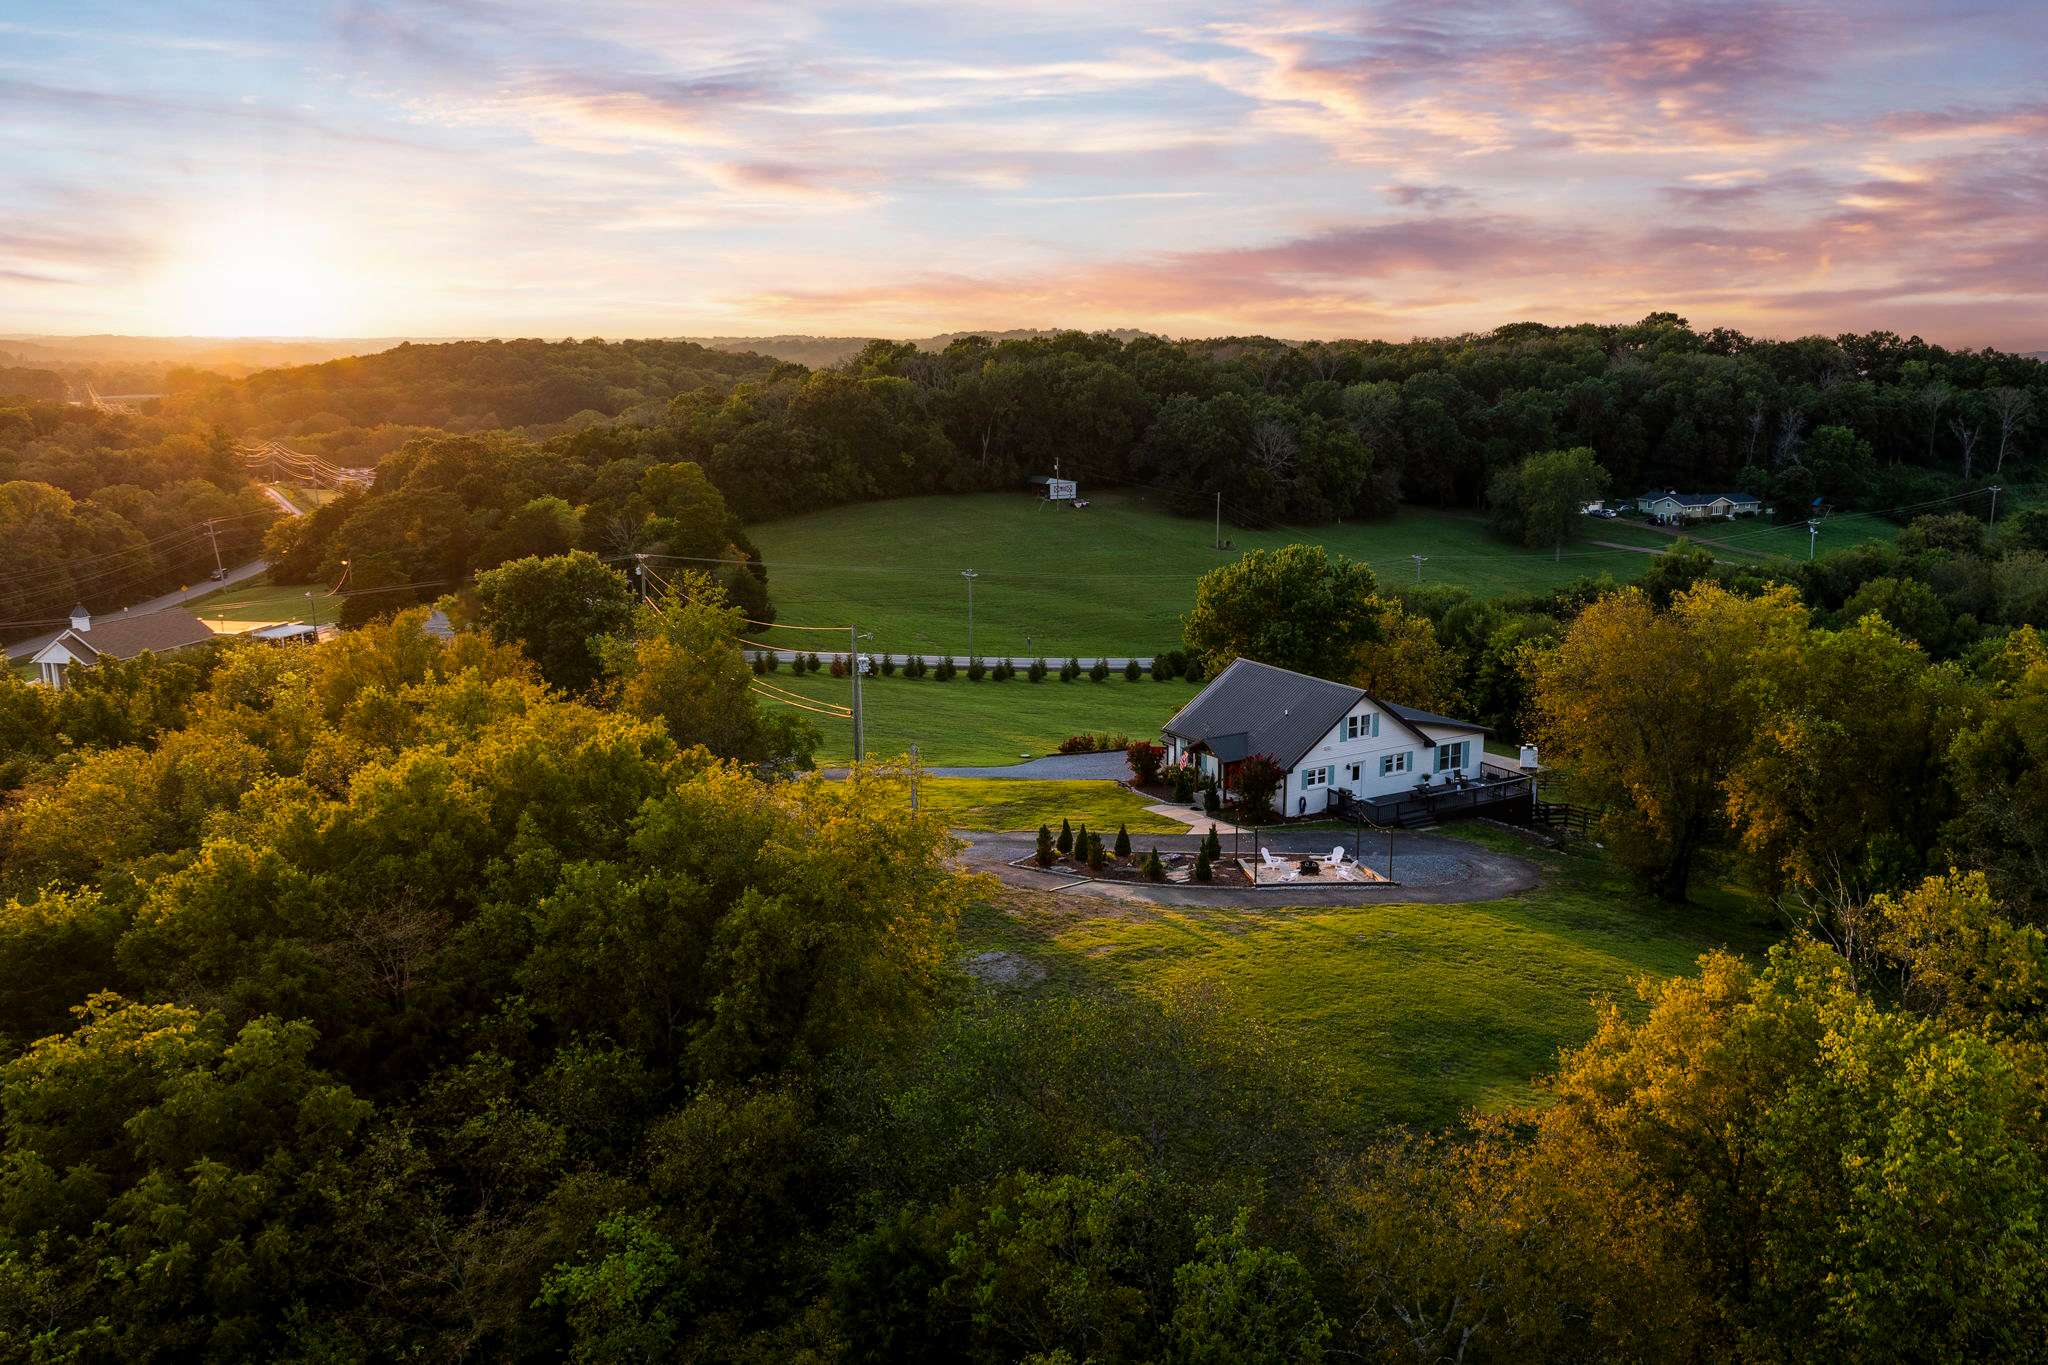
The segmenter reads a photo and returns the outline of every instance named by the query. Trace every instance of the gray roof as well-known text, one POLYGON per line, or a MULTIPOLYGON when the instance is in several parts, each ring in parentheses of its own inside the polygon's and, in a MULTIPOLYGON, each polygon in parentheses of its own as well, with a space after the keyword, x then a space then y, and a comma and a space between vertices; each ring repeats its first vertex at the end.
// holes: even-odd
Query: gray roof
POLYGON ((1691 494, 1672 491, 1646 494, 1638 501, 1651 502, 1669 499, 1682 506, 1706 506, 1723 499, 1736 503, 1761 503, 1756 496, 1740 492, 1691 494))
POLYGON ((1223 760, 1231 763, 1251 754, 1264 754, 1284 768, 1291 768, 1360 701, 1369 700, 1408 726, 1420 743, 1431 741, 1414 726, 1418 720, 1479 730, 1484 727, 1382 702, 1361 689, 1238 657, 1166 723, 1164 731, 1183 740, 1205 744, 1223 760))
POLYGON ((1380 702, 1383 707, 1401 719, 1412 724, 1430 724, 1468 729, 1490 734, 1492 729, 1467 720, 1444 716, 1396 703, 1380 702))
POLYGON ((87 630, 66 629, 58 639, 68 647, 83 646, 78 651, 94 657, 129 659, 145 651, 164 653, 214 639, 214 632, 192 613, 179 608, 163 608, 143 614, 95 619, 87 630))

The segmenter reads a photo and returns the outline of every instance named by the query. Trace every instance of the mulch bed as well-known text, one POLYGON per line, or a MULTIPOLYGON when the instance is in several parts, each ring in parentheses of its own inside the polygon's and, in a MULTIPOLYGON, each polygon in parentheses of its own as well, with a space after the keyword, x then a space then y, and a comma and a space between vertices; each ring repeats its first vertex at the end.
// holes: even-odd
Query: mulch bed
MULTIPOLYGON (((1085 862, 1069 856, 1057 856, 1052 864, 1042 870, 1101 880, 1131 882, 1154 885, 1223 886, 1248 887, 1251 883, 1242 870, 1226 856, 1212 863, 1212 880, 1206 884, 1193 880, 1194 854, 1161 854, 1161 860, 1169 875, 1165 883, 1152 883, 1143 870, 1147 854, 1138 852, 1127 858, 1110 857, 1100 870, 1091 870, 1085 862)), ((1035 857, 1020 860, 1016 865, 1039 867, 1035 857)))

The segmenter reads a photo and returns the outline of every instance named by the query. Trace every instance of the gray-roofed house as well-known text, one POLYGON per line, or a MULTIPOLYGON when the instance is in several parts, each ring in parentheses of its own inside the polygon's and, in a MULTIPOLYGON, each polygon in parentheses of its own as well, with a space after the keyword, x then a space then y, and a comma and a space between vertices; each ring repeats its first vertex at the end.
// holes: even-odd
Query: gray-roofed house
POLYGON ((1230 664, 1163 726, 1169 764, 1191 763, 1229 792, 1240 764, 1253 754, 1268 756, 1286 775, 1275 801, 1285 815, 1317 814, 1331 807, 1341 791, 1370 803, 1413 793, 1421 786, 1455 785, 1482 779, 1485 726, 1378 699, 1362 689, 1240 658, 1230 664))
POLYGON ((32 656, 41 683, 54 687, 63 688, 66 670, 74 665, 89 667, 103 658, 127 660, 145 652, 167 653, 214 640, 215 632, 192 613, 175 607, 129 616, 110 617, 96 622, 82 605, 72 610, 69 627, 32 656))
POLYGON ((1647 494, 1638 499, 1638 504, 1644 511, 1672 522, 1759 515, 1763 506, 1756 496, 1738 492, 1712 493, 1682 493, 1672 490, 1647 494))

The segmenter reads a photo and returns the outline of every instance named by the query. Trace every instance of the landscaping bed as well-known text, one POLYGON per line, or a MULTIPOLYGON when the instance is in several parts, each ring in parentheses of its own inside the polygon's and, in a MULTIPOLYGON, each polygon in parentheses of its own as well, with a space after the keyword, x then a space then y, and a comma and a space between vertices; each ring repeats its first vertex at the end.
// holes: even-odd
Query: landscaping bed
POLYGON ((1013 866, 1038 868, 1048 872, 1105 881, 1133 882, 1148 885, 1174 885, 1245 888, 1253 885, 1252 879, 1240 866, 1225 857, 1212 863, 1210 882, 1199 882, 1193 878, 1196 856, 1190 853, 1160 853, 1160 859, 1166 875, 1163 881, 1155 881, 1146 873, 1149 851, 1120 857, 1109 856, 1100 868, 1093 868, 1084 860, 1068 855, 1057 855, 1049 865, 1040 863, 1035 855, 1016 860, 1013 866))

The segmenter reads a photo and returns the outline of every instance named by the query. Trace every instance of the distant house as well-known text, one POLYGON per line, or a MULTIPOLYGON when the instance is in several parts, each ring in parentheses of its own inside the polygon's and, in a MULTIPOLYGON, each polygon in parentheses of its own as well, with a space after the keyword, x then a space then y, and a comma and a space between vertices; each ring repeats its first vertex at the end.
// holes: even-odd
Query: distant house
POLYGON ((1637 500, 1638 506, 1647 513, 1671 522, 1759 515, 1762 509, 1761 501, 1752 495, 1738 492, 1716 493, 1681 493, 1674 491, 1645 494, 1637 500))
POLYGON ((124 661, 145 652, 167 653, 212 641, 216 633, 192 613, 176 608, 110 618, 96 622, 82 605, 72 611, 68 628, 32 656, 41 683, 56 688, 64 687, 66 670, 75 665, 89 667, 105 657, 124 661))
POLYGON ((1286 775, 1275 802, 1284 815, 1316 814, 1331 807, 1340 791, 1370 802, 1414 792, 1418 787, 1474 781, 1482 774, 1485 727, 1375 698, 1362 689, 1240 658, 1230 664, 1163 727, 1169 763, 1193 762, 1205 778, 1215 778, 1224 790, 1234 790, 1239 765, 1254 754, 1269 757, 1286 775))

